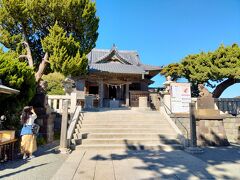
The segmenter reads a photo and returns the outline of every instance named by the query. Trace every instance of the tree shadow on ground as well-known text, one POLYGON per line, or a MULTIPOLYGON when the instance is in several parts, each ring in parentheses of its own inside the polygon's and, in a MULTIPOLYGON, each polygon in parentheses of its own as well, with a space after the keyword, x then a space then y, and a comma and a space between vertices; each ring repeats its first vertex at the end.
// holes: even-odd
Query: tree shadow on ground
MULTIPOLYGON (((15 159, 14 159, 10 161, 4 162, 0 164, 0 172, 1 170, 10 169, 14 169, 19 167, 29 162, 27 159, 25 160, 22 159, 22 154, 18 153, 19 154, 15 155, 15 159)), ((59 143, 59 141, 55 141, 52 143, 46 144, 38 147, 37 151, 32 154, 35 155, 37 157, 52 153, 56 154, 59 153, 56 149, 58 147, 59 143)), ((32 169, 31 167, 28 168, 32 169)))
MULTIPOLYGON (((49 164, 47 163, 43 163, 43 164, 31 166, 21 170, 17 171, 4 175, 1 176, 0 174, 0 179, 9 177, 17 174, 23 172, 36 168, 42 166, 49 164)), ((16 163, 19 165, 20 164, 24 164, 22 163, 16 163)), ((1 171, 1 167, 0 169, 1 171)))
POLYGON ((221 147, 204 147, 204 153, 202 154, 194 154, 194 156, 209 164, 214 165, 216 165, 226 163, 240 163, 240 145, 234 145, 232 144, 231 146, 221 147))
MULTIPOLYGON (((240 148, 233 146, 226 147, 204 148, 204 154, 192 155, 187 153, 181 150, 165 151, 157 150, 148 150, 143 147, 145 146, 141 144, 135 145, 137 151, 132 150, 132 145, 125 141, 126 147, 128 149, 123 152, 125 153, 120 153, 112 151, 111 156, 106 156, 100 153, 91 159, 93 160, 102 161, 107 161, 111 160, 113 164, 117 161, 125 161, 127 166, 128 163, 130 163, 132 168, 129 172, 133 171, 136 173, 141 173, 145 172, 149 175, 144 175, 137 179, 147 180, 152 179, 190 179, 194 177, 194 176, 200 179, 233 179, 237 177, 232 176, 227 172, 223 172, 227 169, 215 169, 222 172, 216 178, 215 174, 210 173, 208 169, 210 165, 223 164, 226 162, 237 163, 240 159, 240 148)), ((116 172, 118 167, 114 167, 116 172)), ((124 177, 124 172, 122 174, 124 177)))

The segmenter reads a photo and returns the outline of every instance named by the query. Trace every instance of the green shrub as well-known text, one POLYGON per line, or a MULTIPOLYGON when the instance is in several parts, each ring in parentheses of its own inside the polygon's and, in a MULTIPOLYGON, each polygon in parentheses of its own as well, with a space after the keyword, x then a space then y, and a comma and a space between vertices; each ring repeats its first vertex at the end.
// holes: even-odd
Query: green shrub
POLYGON ((20 128, 20 115, 23 107, 27 105, 35 94, 36 89, 36 85, 34 73, 33 69, 28 66, 26 62, 20 62, 18 58, 17 54, 10 52, 4 52, 0 49, 0 78, 2 81, 3 85, 19 90, 21 93, 12 95, 5 94, 1 94, 0 99, 1 108, 0 109, 0 115, 7 115, 7 121, 5 121, 3 125, 4 125, 6 129, 16 129, 20 128))
POLYGON ((48 82, 47 93, 47 94, 52 95, 64 95, 65 93, 63 89, 62 82, 65 78, 61 73, 55 72, 53 73, 49 73, 51 74, 45 75, 43 76, 42 79, 48 82))

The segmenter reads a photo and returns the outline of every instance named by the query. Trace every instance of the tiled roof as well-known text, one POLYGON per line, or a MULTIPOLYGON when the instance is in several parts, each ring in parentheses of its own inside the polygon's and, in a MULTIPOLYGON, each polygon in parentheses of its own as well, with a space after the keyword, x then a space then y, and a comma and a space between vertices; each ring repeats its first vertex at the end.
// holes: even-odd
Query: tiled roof
POLYGON ((105 72, 132 74, 142 74, 148 71, 160 70, 162 68, 159 66, 154 66, 142 64, 139 57, 138 53, 135 51, 127 51, 117 50, 115 46, 113 46, 112 49, 108 50, 102 49, 94 49, 87 55, 89 62, 89 68, 90 72, 102 71, 105 72), (119 63, 113 62, 111 61, 106 63, 106 60, 110 59, 114 56, 116 56, 120 61, 119 63))
MULTIPOLYGON (((90 63, 95 63, 102 59, 103 57, 107 56, 110 52, 111 50, 94 49, 87 55, 89 62, 90 63)), ((134 65, 141 64, 139 57, 136 51, 117 51, 120 56, 131 64, 136 64, 134 65)))
POLYGON ((143 69, 147 71, 148 69, 148 71, 151 70, 160 70, 163 68, 159 66, 154 66, 145 64, 141 64, 141 65, 143 68, 143 69))
POLYGON ((98 71, 103 72, 120 73, 125 74, 144 74, 145 72, 142 68, 135 65, 130 65, 118 63, 97 63, 95 64, 90 64, 89 68, 90 72, 94 72, 98 71))

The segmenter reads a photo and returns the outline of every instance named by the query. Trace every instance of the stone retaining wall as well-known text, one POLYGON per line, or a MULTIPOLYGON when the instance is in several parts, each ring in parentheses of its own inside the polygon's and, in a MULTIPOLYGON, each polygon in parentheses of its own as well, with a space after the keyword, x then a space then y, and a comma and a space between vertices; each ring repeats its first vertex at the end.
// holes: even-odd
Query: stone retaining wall
MULTIPOLYGON (((240 116, 226 116, 223 121, 226 134, 229 141, 230 142, 236 143, 240 143, 240 116)), ((189 139, 190 135, 190 130, 189 117, 185 116, 180 116, 173 115, 175 116, 171 116, 172 120, 174 121, 177 126, 181 131, 185 137, 185 138, 189 139)), ((197 127, 199 122, 200 121, 197 121, 197 127)))
POLYGON ((240 116, 236 117, 228 117, 224 118, 223 123, 224 121, 224 126, 227 137, 230 142, 239 142, 240 144, 240 116))

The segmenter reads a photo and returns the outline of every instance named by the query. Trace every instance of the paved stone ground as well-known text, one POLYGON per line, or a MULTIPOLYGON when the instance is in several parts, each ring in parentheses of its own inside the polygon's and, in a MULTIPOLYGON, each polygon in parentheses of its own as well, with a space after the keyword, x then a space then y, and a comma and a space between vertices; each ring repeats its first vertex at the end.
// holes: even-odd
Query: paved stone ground
POLYGON ((66 180, 70 179, 79 180, 139 180, 177 179, 178 180, 195 179, 240 179, 240 146, 235 145, 228 147, 208 148, 204 148, 204 153, 192 155, 180 150, 165 152, 167 151, 108 151, 104 150, 98 151, 74 151, 69 155, 56 154, 54 150, 58 144, 56 142, 55 144, 51 144, 38 149, 37 156, 36 158, 29 161, 19 160, 0 164, 0 179, 27 180, 46 180, 50 179, 57 180, 66 180))
POLYGON ((61 166, 63 162, 67 159, 68 156, 66 155, 56 153, 55 149, 56 149, 59 143, 60 142, 56 142, 38 148, 37 152, 35 153, 36 157, 34 159, 28 160, 16 159, 16 160, 3 163, 0 163, 0 179, 9 180, 41 180, 47 180, 51 179, 51 178, 61 166))
POLYGON ((194 179, 240 179, 240 147, 236 146, 231 146, 229 147, 205 148, 203 154, 198 154, 192 155, 180 150, 167 152, 163 151, 106 151, 102 150, 97 152, 95 151, 76 151, 72 153, 52 179, 55 180, 79 180, 136 180, 175 179, 179 180, 194 179))

